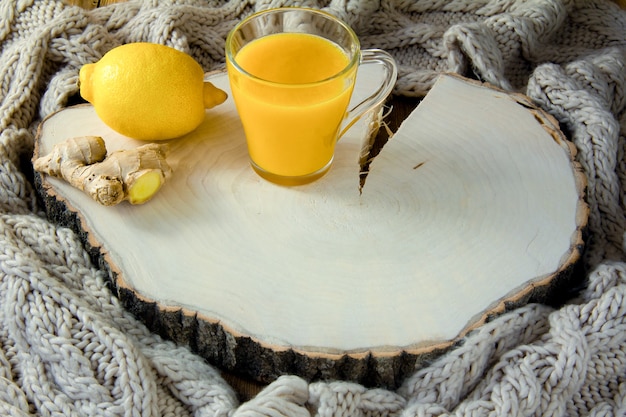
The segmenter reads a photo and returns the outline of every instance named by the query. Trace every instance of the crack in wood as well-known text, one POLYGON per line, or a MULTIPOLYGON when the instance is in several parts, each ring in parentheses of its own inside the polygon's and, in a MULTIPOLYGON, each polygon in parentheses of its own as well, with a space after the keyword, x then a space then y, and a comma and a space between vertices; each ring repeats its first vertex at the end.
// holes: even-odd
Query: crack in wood
POLYGON ((369 127, 369 136, 361 150, 359 162, 360 166, 359 175, 359 195, 362 195, 364 186, 368 175, 370 165, 378 154, 382 151, 382 149, 387 142, 394 134, 394 132, 385 120, 393 111, 393 106, 388 106, 382 105, 378 111, 374 110, 376 112, 371 121, 369 127))

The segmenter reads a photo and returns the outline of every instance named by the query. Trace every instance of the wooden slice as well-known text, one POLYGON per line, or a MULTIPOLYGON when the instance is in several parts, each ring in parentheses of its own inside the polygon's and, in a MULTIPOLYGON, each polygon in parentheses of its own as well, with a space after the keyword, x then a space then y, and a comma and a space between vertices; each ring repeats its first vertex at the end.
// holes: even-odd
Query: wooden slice
MULTIPOLYGON (((175 173, 152 200, 143 205, 104 207, 62 181, 38 175, 37 180, 50 217, 79 231, 97 263, 110 271, 112 284, 124 305, 153 330, 192 349, 223 369, 266 382, 288 372, 310 379, 341 378, 375 386, 394 387, 417 366, 457 344, 466 333, 495 315, 530 301, 543 300, 567 280, 582 251, 588 209, 584 201, 585 179, 574 158, 575 150, 559 130, 556 122, 525 98, 457 77, 444 75, 371 163, 369 172, 361 188, 359 157, 378 120, 371 117, 358 122, 338 144, 333 166, 326 176, 312 184, 291 188, 274 185, 259 178, 249 166, 244 136, 232 100, 208 111, 205 122, 193 133, 170 142, 169 162, 175 173)), ((45 155, 57 143, 71 136, 102 135, 110 151, 141 145, 110 130, 99 119, 90 105, 67 108, 44 120, 39 131, 35 156, 45 155)), ((372 75, 361 71, 354 100, 367 96, 372 75)), ((218 87, 229 90, 225 74, 211 78, 218 87)))

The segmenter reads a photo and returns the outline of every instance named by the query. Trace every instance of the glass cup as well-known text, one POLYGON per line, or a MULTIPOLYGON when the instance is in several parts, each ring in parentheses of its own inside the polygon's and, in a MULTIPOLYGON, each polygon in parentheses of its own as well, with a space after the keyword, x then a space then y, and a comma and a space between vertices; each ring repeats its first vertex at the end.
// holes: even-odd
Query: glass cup
POLYGON ((281 185, 297 185, 309 183, 323 176, 331 166, 336 142, 362 115, 380 105, 391 92, 397 78, 397 68, 394 60, 387 52, 375 49, 361 50, 358 38, 352 29, 342 21, 325 12, 309 8, 287 7, 258 12, 241 21, 228 35, 225 49, 228 75, 232 93, 245 133, 251 165, 262 178, 281 185), (348 110, 359 65, 374 64, 383 65, 385 76, 372 95, 348 110))

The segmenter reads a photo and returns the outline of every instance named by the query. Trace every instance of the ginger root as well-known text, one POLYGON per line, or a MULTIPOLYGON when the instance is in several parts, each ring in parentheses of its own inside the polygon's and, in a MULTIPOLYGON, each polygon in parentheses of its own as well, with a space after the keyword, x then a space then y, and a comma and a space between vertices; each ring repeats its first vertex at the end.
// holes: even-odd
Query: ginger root
POLYGON ((84 136, 69 139, 54 146, 49 154, 35 160, 33 164, 35 171, 63 179, 73 186, 85 192, 102 205, 111 206, 127 200, 132 204, 141 204, 150 200, 173 171, 166 161, 167 145, 151 143, 132 149, 115 151, 108 155, 104 140, 97 136, 84 136))

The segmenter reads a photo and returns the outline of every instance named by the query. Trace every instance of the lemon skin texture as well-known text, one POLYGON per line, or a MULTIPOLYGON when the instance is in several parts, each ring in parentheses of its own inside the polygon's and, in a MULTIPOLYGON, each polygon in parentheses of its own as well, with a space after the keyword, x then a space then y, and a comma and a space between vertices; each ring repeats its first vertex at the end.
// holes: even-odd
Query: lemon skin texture
POLYGON ((186 134, 198 127, 205 117, 205 108, 221 103, 225 100, 227 94, 216 88, 205 88, 203 68, 190 56, 173 48, 162 45, 149 43, 130 43, 112 49, 95 63, 82 66, 79 73, 80 93, 82 97, 93 105, 100 119, 111 128, 121 134, 139 140, 155 141, 175 138, 186 134), (205 94, 205 89, 211 92, 205 94))

